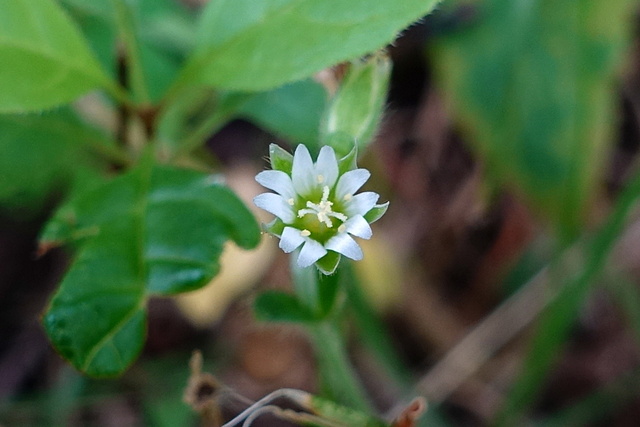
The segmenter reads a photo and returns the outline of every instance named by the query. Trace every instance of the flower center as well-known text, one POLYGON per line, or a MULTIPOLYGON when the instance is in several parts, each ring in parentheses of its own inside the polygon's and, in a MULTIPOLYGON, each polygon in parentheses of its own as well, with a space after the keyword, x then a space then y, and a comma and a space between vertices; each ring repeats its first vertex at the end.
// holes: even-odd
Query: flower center
POLYGON ((332 217, 344 223, 348 219, 347 216, 339 212, 335 212, 332 210, 333 202, 328 200, 330 190, 328 186, 324 186, 323 189, 322 198, 319 203, 314 203, 310 201, 306 201, 306 208, 300 209, 298 211, 298 217, 301 218, 308 214, 316 215, 318 222, 325 224, 329 228, 333 227, 332 217))

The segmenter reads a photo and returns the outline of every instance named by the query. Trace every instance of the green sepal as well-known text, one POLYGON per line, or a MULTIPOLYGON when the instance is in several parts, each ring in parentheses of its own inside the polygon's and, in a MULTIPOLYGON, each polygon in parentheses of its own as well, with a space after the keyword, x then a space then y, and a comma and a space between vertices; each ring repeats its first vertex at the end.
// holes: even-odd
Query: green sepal
POLYGON ((299 301, 295 295, 289 293, 278 291, 267 291, 257 296, 254 305, 254 313, 259 320, 278 322, 311 323, 317 320, 315 314, 299 301))
POLYGON ((354 140, 352 143, 353 144, 352 148, 349 153, 345 155, 345 156, 338 160, 339 174, 341 176, 348 171, 357 169, 357 158, 358 152, 357 145, 354 140))
MULTIPOLYGON (((339 290, 339 274, 332 274, 330 275, 320 274, 318 278, 318 307, 320 316, 323 318, 330 314, 335 305, 339 290)), ((337 260, 335 266, 337 266, 341 256, 333 251, 329 251, 327 255, 332 254, 337 254, 337 260)))
POLYGON ((382 204, 377 204, 369 211, 364 215, 365 220, 371 224, 381 218, 386 212, 389 206, 389 202, 382 204))
POLYGON ((270 144, 269 149, 269 155, 272 169, 281 171, 291 175, 292 169, 293 159, 293 155, 286 151, 276 144, 270 144))
POLYGON ((326 255, 319 259, 315 264, 319 271, 324 275, 330 275, 334 273, 342 256, 338 253, 333 251, 328 251, 326 255))
POLYGON ((275 218, 274 220, 267 224, 262 224, 262 227, 264 231, 277 237, 281 236, 285 227, 285 224, 279 218, 275 218))

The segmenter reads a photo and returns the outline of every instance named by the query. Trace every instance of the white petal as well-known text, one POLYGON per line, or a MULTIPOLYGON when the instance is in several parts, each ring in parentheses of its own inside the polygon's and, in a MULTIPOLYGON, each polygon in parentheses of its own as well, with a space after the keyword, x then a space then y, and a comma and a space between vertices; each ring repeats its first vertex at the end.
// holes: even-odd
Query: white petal
POLYGON ((325 185, 332 189, 335 184, 339 173, 337 159, 333 148, 329 146, 323 146, 319 153, 315 168, 316 178, 321 175, 324 180, 320 183, 323 187, 325 185))
POLYGON ((264 193, 255 197, 253 201, 256 206, 279 217, 285 224, 292 223, 295 219, 295 214, 291 205, 290 206, 282 196, 272 193, 264 193))
POLYGON ((299 267, 308 267, 310 266, 324 256, 328 251, 318 242, 312 239, 307 238, 304 245, 301 250, 297 262, 299 267))
POLYGON ((302 196, 308 196, 313 190, 317 184, 315 173, 315 168, 309 152, 304 144, 299 144, 296 149, 293 160, 292 171, 292 181, 295 191, 302 196))
POLYGON ((263 186, 278 193, 286 200, 291 198, 295 198, 295 191, 292 184, 291 178, 285 172, 274 170, 266 170, 268 171, 263 171, 257 174, 256 181, 263 186))
POLYGON ((349 217, 357 215, 364 215, 375 206, 379 197, 378 193, 370 192, 365 192, 356 195, 352 197, 350 201, 346 203, 345 210, 346 215, 349 217))
POLYGON ((353 260, 361 260, 363 256, 362 250, 352 237, 345 233, 341 233, 329 239, 325 245, 326 249, 332 250, 341 254, 353 260))
POLYGON ((359 190, 370 177, 370 172, 365 169, 357 169, 346 172, 339 179, 336 189, 336 199, 343 199, 345 195, 349 194, 352 195, 359 190))
POLYGON ((296 229, 292 227, 285 227, 282 234, 280 241, 279 246, 285 253, 289 253, 296 249, 303 243, 305 239, 300 235, 300 230, 296 229))
POLYGON ((369 224, 362 215, 356 215, 349 218, 344 224, 347 233, 365 239, 370 239, 372 236, 372 232, 371 228, 369 224))

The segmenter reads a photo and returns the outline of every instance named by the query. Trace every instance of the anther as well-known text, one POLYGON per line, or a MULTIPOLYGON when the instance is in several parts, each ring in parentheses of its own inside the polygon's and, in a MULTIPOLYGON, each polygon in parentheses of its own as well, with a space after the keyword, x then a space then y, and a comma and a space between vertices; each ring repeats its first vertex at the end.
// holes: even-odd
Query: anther
POLYGON ((311 235, 311 232, 309 230, 305 229, 301 231, 300 234, 303 237, 307 237, 311 235))

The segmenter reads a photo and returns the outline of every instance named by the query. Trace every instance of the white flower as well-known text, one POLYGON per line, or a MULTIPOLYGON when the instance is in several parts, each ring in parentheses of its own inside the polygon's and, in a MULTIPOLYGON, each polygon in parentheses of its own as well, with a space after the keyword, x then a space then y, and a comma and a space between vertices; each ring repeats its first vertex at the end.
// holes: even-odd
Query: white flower
POLYGON ((301 247, 297 262, 300 267, 308 267, 314 264, 326 275, 334 272, 342 255, 354 260, 360 260, 363 256, 361 248, 352 236, 365 239, 371 238, 372 232, 369 224, 380 218, 386 211, 389 203, 377 204, 379 195, 373 192, 356 193, 371 176, 367 169, 357 169, 355 163, 355 150, 339 161, 332 147, 323 146, 315 163, 306 147, 302 144, 298 146, 293 156, 273 143, 270 147, 270 157, 273 170, 260 172, 255 178, 261 185, 276 192, 261 194, 254 198, 255 205, 275 215, 276 219, 264 227, 268 232, 280 237, 279 247, 287 254, 301 247))

